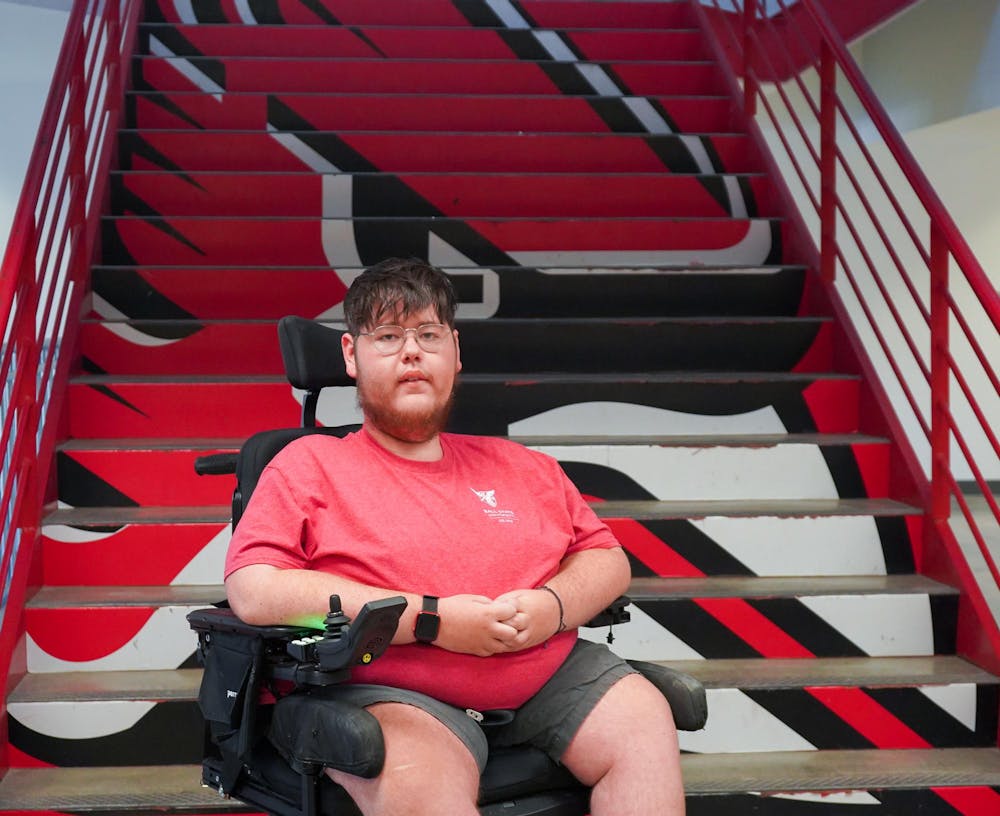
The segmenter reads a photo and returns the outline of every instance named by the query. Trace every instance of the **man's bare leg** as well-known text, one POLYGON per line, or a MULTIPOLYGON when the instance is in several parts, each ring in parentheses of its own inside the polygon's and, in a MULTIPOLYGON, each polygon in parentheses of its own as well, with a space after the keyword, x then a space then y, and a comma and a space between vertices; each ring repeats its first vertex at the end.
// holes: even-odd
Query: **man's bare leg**
POLYGON ((459 816, 475 816, 479 784, 479 771, 474 757, 467 747, 452 731, 430 714, 414 706, 397 703, 380 703, 367 708, 381 723, 386 747, 386 759, 382 773, 374 779, 365 779, 328 768, 328 775, 347 790, 365 816, 438 816, 444 814, 459 816))
POLYGON ((616 682, 586 719, 563 756, 562 761, 578 779, 592 787, 591 816, 682 816, 685 812, 685 801, 680 769, 678 739, 669 705, 659 691, 640 675, 629 675, 616 682))

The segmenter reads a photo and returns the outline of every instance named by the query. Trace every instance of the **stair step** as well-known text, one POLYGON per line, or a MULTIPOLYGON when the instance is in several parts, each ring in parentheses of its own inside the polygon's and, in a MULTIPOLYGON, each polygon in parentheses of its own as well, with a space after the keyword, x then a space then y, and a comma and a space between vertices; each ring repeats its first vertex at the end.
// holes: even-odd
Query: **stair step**
MULTIPOLYGON (((760 658, 696 660, 654 660, 650 662, 676 669, 695 677, 709 689, 777 689, 822 686, 869 687, 937 686, 959 684, 999 684, 1000 678, 959 657, 951 655, 831 658, 760 658)), ((8 696, 8 703, 72 702, 76 703, 130 700, 167 701, 195 701, 203 674, 200 668, 174 670, 38 673, 25 675, 8 696)))
POLYGON ((586 61, 526 60, 512 56, 505 59, 424 59, 272 57, 227 57, 214 60, 139 55, 133 59, 135 82, 160 91, 199 90, 219 93, 238 92, 298 93, 325 92, 334 87, 342 93, 443 93, 532 94, 553 93, 588 94, 605 84, 618 95, 653 96, 674 94, 711 95, 726 91, 721 73, 714 61, 610 60, 597 65, 586 61), (593 67, 600 72, 597 84, 588 80, 593 67))
MULTIPOLYGON (((806 271, 802 266, 724 266, 624 268, 616 265, 571 267, 556 265, 540 269, 499 265, 484 267, 448 267, 459 297, 461 315, 524 317, 593 316, 615 317, 646 314, 654 301, 663 316, 703 316, 709 307, 717 315, 748 316, 767 314, 795 315, 803 295, 806 271), (486 291, 496 289, 496 302, 490 301, 486 291)), ((95 266, 91 278, 99 306, 133 318, 166 319, 276 319, 288 314, 319 314, 341 303, 346 287, 342 280, 352 280, 360 270, 349 265, 332 270, 329 266, 307 267, 214 266, 199 263, 191 266, 147 265, 95 266)))
MULTIPOLYGON (((358 3, 348 4, 330 0, 311 6, 302 4, 296 0, 280 0, 252 11, 236 11, 239 7, 194 1, 179 8, 170 0, 147 0, 146 20, 180 23, 222 24, 226 23, 249 24, 257 23, 361 26, 384 25, 408 26, 455 26, 469 31, 472 27, 471 20, 483 20, 483 6, 479 0, 456 0, 449 2, 398 0, 380 0, 378 4, 358 3)), ((608 15, 605 10, 592 8, 592 4, 559 0, 531 0, 524 6, 533 24, 540 27, 655 29, 686 27, 691 25, 692 17, 685 3, 629 1, 616 3, 614 15, 608 15)), ((512 24, 517 18, 501 19, 498 12, 489 16, 491 25, 512 24)))
MULTIPOLYGON (((719 432, 735 424, 726 414, 745 414, 764 408, 774 412, 786 432, 812 432, 816 423, 806 408, 804 394, 829 399, 836 409, 824 416, 825 430, 832 433, 858 431, 857 401, 859 382, 854 376, 839 374, 803 374, 764 372, 655 372, 611 375, 556 374, 462 375, 462 396, 452 414, 451 429, 461 432, 500 435, 525 432, 510 425, 551 412, 568 416, 585 410, 587 404, 608 403, 630 404, 651 419, 660 418, 662 430, 678 426, 673 414, 660 416, 656 410, 703 416, 721 408, 720 415, 704 421, 705 432, 719 432)), ((70 437, 195 437, 249 435, 262 428, 298 426, 301 409, 289 385, 282 378, 243 376, 237 382, 225 377, 134 377, 80 376, 69 384, 70 437)), ((322 425, 341 425, 360 421, 352 389, 331 388, 320 401, 318 416, 322 425)), ((606 433, 617 421, 610 415, 604 420, 606 433)))
MULTIPOLYGON (((763 371, 820 370, 831 368, 832 356, 812 354, 803 365, 805 355, 820 342, 820 333, 830 322, 822 318, 774 317, 757 318, 638 318, 560 319, 529 320, 496 318, 487 321, 458 321, 463 364, 475 372, 552 371, 647 371, 668 367, 679 372, 744 369, 763 371), (587 336, 592 353, 579 354, 579 337, 587 336)), ((91 366, 108 374, 144 375, 191 374, 282 375, 284 370, 274 321, 131 321, 113 320, 85 321, 81 327, 81 352, 91 366)), ((330 325, 340 333, 345 330, 342 323, 330 325)))
POLYGON ((112 175, 113 214, 118 216, 149 212, 168 217, 315 217, 335 209, 339 194, 348 183, 357 197, 377 203, 382 216, 412 216, 415 195, 448 218, 662 218, 727 217, 729 213, 717 196, 726 185, 738 185, 758 216, 772 211, 769 188, 761 174, 735 176, 666 174, 662 173, 570 174, 453 173, 384 175, 371 174, 267 173, 207 173, 185 174, 146 171, 112 175))
MULTIPOLYGON (((756 517, 763 516, 779 518, 869 516, 884 518, 917 515, 922 512, 919 508, 893 499, 859 499, 710 501, 602 501, 593 505, 598 516, 604 519, 630 519, 644 521, 679 519, 700 519, 710 517, 756 517)), ((65 525, 83 529, 92 528, 120 527, 126 525, 200 524, 216 524, 230 522, 231 510, 228 504, 189 506, 101 506, 58 509, 46 514, 43 525, 65 525)))
MULTIPOLYGON (((680 759, 690 813, 701 813, 700 807, 718 808, 723 802, 721 795, 758 791, 765 793, 868 791, 896 791, 932 788, 947 791, 951 788, 990 787, 1000 786, 1000 750, 993 748, 958 748, 927 750, 881 750, 770 752, 754 754, 684 754, 680 759)), ((102 768, 13 768, 0 782, 0 805, 4 810, 98 812, 125 811, 136 814, 175 812, 247 811, 237 801, 220 798, 216 792, 200 787, 201 773, 197 765, 102 768)))
POLYGON ((194 127, 206 130, 266 130, 269 122, 279 130, 288 130, 286 111, 294 111, 320 131, 567 132, 646 132, 649 128, 642 123, 649 106, 659 111, 670 129, 678 133, 725 133, 737 130, 740 121, 727 95, 663 95, 637 100, 582 94, 576 96, 480 94, 342 94, 336 93, 282 94, 278 105, 270 94, 250 92, 229 92, 220 100, 216 94, 200 91, 134 91, 125 96, 128 128, 171 129, 194 127))
POLYGON ((478 172, 662 172, 665 166, 673 172, 760 172, 761 164, 747 136, 727 133, 695 135, 624 133, 553 133, 356 131, 348 134, 319 130, 303 117, 298 124, 272 133, 263 131, 119 130, 121 167, 128 170, 241 171, 299 172, 311 169, 324 172, 478 172), (702 168, 691 155, 710 156, 713 165, 702 168))
POLYGON ((878 594, 883 595, 922 595, 957 596, 958 590, 918 574, 905 575, 809 576, 713 576, 693 578, 637 577, 632 579, 627 594, 636 603, 698 598, 726 598, 765 599, 779 597, 845 596, 878 594))
MULTIPOLYGON (((208 58, 239 57, 281 57, 421 59, 506 59, 529 50, 536 54, 541 50, 534 34, 501 27, 423 27, 388 25, 367 25, 361 30, 329 25, 171 25, 160 23, 140 24, 140 47, 144 52, 208 58)), ((690 28, 652 30, 616 28, 561 28, 556 40, 549 31, 541 38, 555 47, 571 45, 581 60, 605 60, 706 59, 706 49, 701 31, 690 28)))

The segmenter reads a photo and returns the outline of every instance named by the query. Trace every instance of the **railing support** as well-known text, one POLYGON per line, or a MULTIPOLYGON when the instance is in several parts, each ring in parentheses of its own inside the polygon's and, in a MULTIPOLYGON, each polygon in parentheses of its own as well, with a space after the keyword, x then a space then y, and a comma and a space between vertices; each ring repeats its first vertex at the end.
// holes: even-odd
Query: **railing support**
POLYGON ((742 20, 743 82, 743 108, 746 116, 753 117, 756 113, 756 100, 758 88, 758 84, 753 71, 753 56, 754 52, 753 35, 757 6, 757 0, 744 0, 742 20))
POLYGON ((837 143, 836 62, 828 43, 822 42, 819 69, 820 89, 820 272, 823 279, 831 284, 836 275, 837 249, 837 143))
POLYGON ((931 430, 930 434, 931 452, 931 488, 930 515, 936 521, 946 521, 950 514, 951 490, 949 479, 951 467, 949 418, 950 414, 949 321, 948 291, 949 285, 949 251, 945 237, 938 225, 932 221, 930 225, 930 266, 929 270, 930 316, 930 358, 931 430))

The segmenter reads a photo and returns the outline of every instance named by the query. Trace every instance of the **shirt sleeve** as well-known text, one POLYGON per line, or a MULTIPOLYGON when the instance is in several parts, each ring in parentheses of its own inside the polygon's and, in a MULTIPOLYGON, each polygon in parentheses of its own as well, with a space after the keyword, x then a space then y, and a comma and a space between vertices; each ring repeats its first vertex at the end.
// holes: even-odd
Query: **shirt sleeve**
POLYGON ((567 549, 567 555, 589 549, 610 549, 622 546, 605 523, 600 520, 590 505, 585 501, 577 488, 560 467, 559 471, 562 479, 566 505, 573 528, 573 541, 567 549))
POLYGON ((300 502, 282 472, 272 465, 263 471, 253 494, 233 534, 226 556, 224 574, 226 578, 240 568, 251 565, 264 564, 286 569, 308 568, 309 559, 304 548, 307 519, 300 502))

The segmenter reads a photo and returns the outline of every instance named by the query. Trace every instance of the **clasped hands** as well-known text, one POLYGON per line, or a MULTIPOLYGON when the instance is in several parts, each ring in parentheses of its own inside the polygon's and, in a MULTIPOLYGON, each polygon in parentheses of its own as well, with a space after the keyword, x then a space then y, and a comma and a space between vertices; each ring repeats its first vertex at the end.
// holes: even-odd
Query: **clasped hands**
POLYGON ((452 651, 485 657, 495 654, 523 650, 537 645, 549 639, 559 629, 560 613, 558 602, 550 591, 535 589, 521 589, 508 592, 494 599, 479 595, 465 594, 442 597, 439 602, 440 630, 434 645, 452 651))

